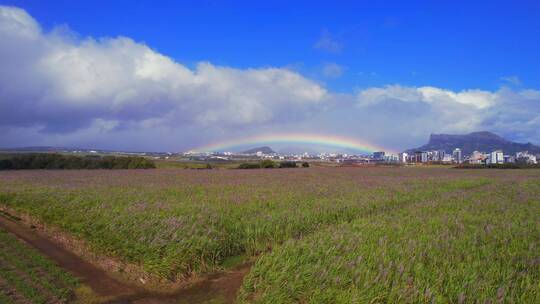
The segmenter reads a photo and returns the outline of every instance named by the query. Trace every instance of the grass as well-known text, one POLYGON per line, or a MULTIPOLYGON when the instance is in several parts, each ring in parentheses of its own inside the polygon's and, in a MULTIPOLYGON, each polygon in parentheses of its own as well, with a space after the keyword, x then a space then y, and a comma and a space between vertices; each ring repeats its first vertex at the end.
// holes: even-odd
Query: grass
POLYGON ((540 201, 540 182, 536 180, 514 184, 496 183, 477 191, 458 191, 429 200, 390 210, 384 213, 359 218, 350 223, 333 226, 300 240, 292 240, 264 255, 259 259, 244 282, 239 298, 240 302, 273 303, 522 303, 537 303, 540 299, 540 201))
POLYGON ((40 172, 19 175, 33 180, 27 182, 23 179, 7 180, 0 194, 0 203, 37 217, 46 223, 56 226, 86 241, 96 252, 120 258, 125 261, 140 265, 149 273, 172 280, 193 272, 202 272, 216 269, 226 258, 243 254, 254 255, 265 251, 286 240, 314 232, 324 226, 352 220, 361 215, 384 210, 390 206, 405 205, 436 193, 485 182, 484 180, 451 180, 442 188, 443 183, 437 179, 425 180, 425 186, 415 181, 396 180, 395 185, 385 185, 383 180, 369 180, 378 183, 368 187, 362 184, 364 176, 351 170, 334 171, 298 170, 294 173, 274 173, 273 177, 258 171, 249 175, 228 170, 218 173, 207 172, 171 171, 151 174, 139 172, 135 175, 125 172, 119 174, 83 172, 71 174, 40 172))
POLYGON ((232 169, 236 168, 242 161, 231 160, 233 161, 224 161, 220 162, 212 161, 204 162, 206 161, 193 161, 182 159, 173 159, 167 160, 155 159, 154 162, 157 168, 162 169, 208 169, 208 165, 210 165, 212 169, 232 169))
POLYGON ((245 282, 239 299, 245 302, 327 302, 417 302, 430 301, 457 302, 461 299, 496 299, 498 291, 516 302, 538 298, 538 234, 539 212, 538 205, 540 172, 536 170, 503 171, 403 168, 309 168, 296 170, 189 170, 175 169, 143 171, 37 171, 0 173, 0 204, 32 216, 51 226, 59 228, 86 242, 92 251, 138 265, 148 273, 169 280, 178 280, 194 272, 205 272, 237 265, 242 260, 261 255, 245 282), (523 275, 523 280, 511 277, 520 286, 508 285, 509 276, 523 275), (484 226, 494 233, 484 235, 479 233, 484 226), (500 251, 509 242, 512 252, 500 251))
POLYGON ((0 229, 0 242, 2 245, 0 248, 0 303, 16 303, 22 300, 32 303, 64 303, 71 299, 74 289, 78 285, 77 280, 48 260, 4 230, 0 229))

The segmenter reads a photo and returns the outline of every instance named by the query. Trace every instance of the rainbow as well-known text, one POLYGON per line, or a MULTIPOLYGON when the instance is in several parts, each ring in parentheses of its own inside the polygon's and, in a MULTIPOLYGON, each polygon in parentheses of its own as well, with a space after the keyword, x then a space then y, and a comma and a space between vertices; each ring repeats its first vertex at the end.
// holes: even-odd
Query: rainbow
POLYGON ((384 151, 393 152, 388 149, 385 149, 379 146, 358 139, 347 137, 332 135, 301 133, 282 133, 280 134, 267 134, 247 137, 213 143, 191 150, 191 152, 222 152, 236 147, 245 146, 265 144, 279 144, 283 143, 304 144, 309 144, 334 147, 364 152, 384 151))

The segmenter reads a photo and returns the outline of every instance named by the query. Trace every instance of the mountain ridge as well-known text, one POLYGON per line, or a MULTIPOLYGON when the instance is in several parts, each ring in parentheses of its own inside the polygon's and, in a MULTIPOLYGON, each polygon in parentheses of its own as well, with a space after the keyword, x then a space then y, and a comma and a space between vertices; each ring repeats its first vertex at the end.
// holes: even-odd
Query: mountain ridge
POLYGON ((276 153, 273 149, 268 146, 260 146, 262 147, 257 147, 246 150, 240 153, 245 154, 256 154, 257 152, 261 152, 264 154, 272 154, 276 153))
POLYGON ((422 151, 443 150, 447 153, 451 153, 456 148, 460 148, 465 155, 471 154, 473 151, 490 152, 497 150, 501 150, 506 154, 514 154, 521 151, 528 151, 534 154, 540 154, 540 147, 532 144, 533 143, 519 143, 510 141, 494 133, 487 131, 480 131, 462 135, 450 134, 431 134, 428 143, 417 148, 405 150, 405 152, 412 153, 416 151, 422 151))

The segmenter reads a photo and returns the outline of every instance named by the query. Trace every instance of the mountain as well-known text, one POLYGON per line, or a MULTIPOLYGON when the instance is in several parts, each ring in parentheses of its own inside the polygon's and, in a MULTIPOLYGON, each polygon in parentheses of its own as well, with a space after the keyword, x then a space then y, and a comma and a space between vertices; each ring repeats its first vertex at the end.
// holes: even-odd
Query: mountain
POLYGON ((243 154, 256 154, 257 152, 261 152, 264 154, 272 154, 277 153, 271 149, 271 148, 267 146, 262 146, 264 147, 258 147, 254 148, 241 152, 243 154))
POLYGON ((461 148, 463 155, 470 155, 473 151, 490 152, 496 150, 502 150, 504 154, 512 155, 520 151, 528 151, 533 154, 540 154, 540 147, 529 143, 518 143, 507 140, 493 133, 485 131, 461 135, 439 134, 431 134, 429 141, 427 144, 417 148, 407 150, 406 152, 422 151, 443 150, 450 154, 455 148, 461 148))

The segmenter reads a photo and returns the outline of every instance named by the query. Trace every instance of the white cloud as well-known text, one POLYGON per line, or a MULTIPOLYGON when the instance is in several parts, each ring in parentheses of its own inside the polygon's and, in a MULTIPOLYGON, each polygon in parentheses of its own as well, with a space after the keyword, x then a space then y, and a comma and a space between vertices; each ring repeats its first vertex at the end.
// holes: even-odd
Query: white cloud
POLYGON ((22 9, 15 7, 0 6, 0 31, 4 34, 10 35, 11 34, 19 35, 29 39, 36 38, 40 33, 40 27, 36 21, 22 9))
MULTIPOLYGON (((393 148, 408 148, 425 141, 429 133, 459 133, 483 130, 493 131, 512 139, 540 143, 540 90, 502 88, 496 91, 476 90, 454 91, 430 86, 410 87, 396 85, 367 88, 354 94, 339 94, 327 91, 323 86, 289 69, 268 67, 264 68, 238 69, 202 62, 190 68, 128 37, 77 39, 77 35, 65 30, 43 31, 35 20, 23 10, 0 5, 0 145, 70 145, 141 149, 189 149, 209 141, 261 133, 294 131, 332 133, 361 138, 393 148)), ((327 51, 340 51, 342 46, 325 31, 316 46, 327 51)), ((330 63, 325 66, 326 77, 338 77, 344 71, 341 66, 330 63)))
POLYGON ((495 132, 515 140, 540 142, 539 126, 540 108, 540 91, 534 90, 527 90, 515 91, 507 88, 503 88, 495 92, 480 90, 465 90, 457 92, 433 87, 407 87, 396 85, 390 85, 383 87, 368 88, 357 92, 356 101, 360 110, 370 113, 374 117, 379 117, 382 112, 388 121, 406 131, 404 134, 421 134, 426 135, 430 132, 439 133, 463 133, 482 130, 486 130, 495 132))
POLYGON ((314 46, 315 48, 326 52, 333 53, 340 53, 343 47, 343 45, 339 42, 332 36, 328 30, 324 29, 322 32, 321 36, 316 42, 314 46))
POLYGON ((359 92, 357 97, 360 105, 367 105, 390 100, 395 100, 405 102, 422 102, 432 104, 450 104, 454 103, 466 105, 480 109, 490 107, 495 103, 496 94, 487 91, 477 90, 465 90, 460 92, 456 92, 428 86, 415 88, 416 87, 405 87, 398 85, 388 85, 390 86, 370 88, 359 92))
POLYGON ((519 77, 514 75, 510 76, 501 77, 501 80, 511 85, 520 86, 522 83, 519 77))
POLYGON ((2 6, 0 10, 0 65, 4 67, 0 73, 0 124, 5 123, 12 125, 41 125, 46 128, 75 129, 90 125, 97 119, 124 121, 139 121, 158 118, 174 125, 218 123, 227 126, 237 126, 278 121, 284 117, 309 112, 310 108, 326 101, 328 93, 323 87, 295 72, 283 68, 239 69, 217 66, 210 63, 199 63, 195 69, 190 69, 140 43, 125 37, 74 40, 72 36, 55 32, 43 33, 36 21, 22 9, 2 6), (19 106, 19 110, 13 110, 14 105, 19 106))
POLYGON ((331 63, 324 63, 322 67, 322 75, 328 78, 337 78, 343 75, 344 69, 343 67, 335 63, 329 62, 331 63))

